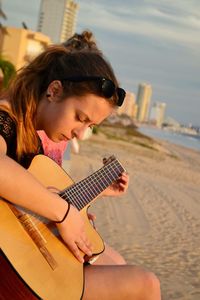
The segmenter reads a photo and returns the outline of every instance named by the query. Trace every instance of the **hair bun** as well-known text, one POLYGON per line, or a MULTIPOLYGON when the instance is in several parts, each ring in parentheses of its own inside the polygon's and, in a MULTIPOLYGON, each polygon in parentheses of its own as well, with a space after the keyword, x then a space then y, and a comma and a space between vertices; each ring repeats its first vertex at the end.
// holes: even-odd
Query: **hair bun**
POLYGON ((84 30, 81 34, 76 33, 70 38, 65 42, 63 44, 64 46, 72 51, 75 50, 84 50, 82 49, 89 50, 93 50, 98 52, 101 53, 96 44, 95 38, 92 32, 88 30, 84 30))

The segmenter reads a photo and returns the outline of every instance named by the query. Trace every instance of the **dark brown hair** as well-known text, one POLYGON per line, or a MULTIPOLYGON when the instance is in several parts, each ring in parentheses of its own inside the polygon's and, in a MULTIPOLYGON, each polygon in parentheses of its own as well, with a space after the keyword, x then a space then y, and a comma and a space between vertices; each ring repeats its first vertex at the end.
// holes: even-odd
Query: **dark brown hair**
MULTIPOLYGON (((7 97, 9 100, 11 109, 10 113, 15 120, 17 128, 17 154, 19 159, 23 153, 35 152, 38 148, 38 139, 36 131, 36 114, 38 105, 47 90, 49 84, 54 80, 61 80, 65 77, 74 76, 99 76, 107 78, 113 81, 116 86, 118 85, 117 81, 111 66, 102 55, 96 51, 83 50, 79 51, 71 51, 63 46, 55 46, 51 46, 35 58, 31 63, 20 70, 7 91, 7 97)), ((82 96, 88 94, 88 93, 102 96, 94 81, 87 81, 78 83, 63 81, 63 95, 62 99, 72 96, 82 96)), ((117 100, 115 94, 110 101, 115 105, 117 100)))
POLYGON ((94 35, 91 31, 87 30, 84 30, 81 34, 75 33, 73 36, 63 43, 63 47, 64 46, 72 51, 77 50, 75 51, 79 51, 85 49, 93 51, 98 51, 96 52, 102 53, 98 47, 97 46, 94 35))

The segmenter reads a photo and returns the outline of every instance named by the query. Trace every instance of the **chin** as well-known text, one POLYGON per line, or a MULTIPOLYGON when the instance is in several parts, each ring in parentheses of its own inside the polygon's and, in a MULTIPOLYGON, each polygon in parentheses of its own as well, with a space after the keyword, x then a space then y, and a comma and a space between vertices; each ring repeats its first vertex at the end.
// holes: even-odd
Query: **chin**
POLYGON ((63 141, 63 139, 55 138, 51 140, 55 143, 59 143, 63 141))
POLYGON ((59 143, 61 140, 59 138, 51 136, 48 136, 49 139, 54 143, 59 143))

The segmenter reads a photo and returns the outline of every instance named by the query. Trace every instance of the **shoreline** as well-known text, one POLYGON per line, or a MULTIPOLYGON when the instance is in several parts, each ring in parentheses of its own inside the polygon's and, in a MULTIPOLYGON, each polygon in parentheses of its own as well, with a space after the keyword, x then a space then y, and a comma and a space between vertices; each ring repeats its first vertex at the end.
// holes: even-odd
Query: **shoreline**
POLYGON ((195 135, 183 133, 176 131, 171 130, 169 129, 165 129, 147 126, 142 126, 138 128, 138 131, 144 134, 146 134, 157 140, 166 141, 171 144, 173 144, 191 149, 196 150, 200 152, 200 135, 198 134, 195 135))
POLYGON ((130 175, 130 186, 125 196, 114 198, 110 197, 98 199, 91 207, 91 212, 95 213, 97 217, 96 225, 100 234, 106 242, 120 252, 129 263, 142 266, 156 273, 161 282, 162 300, 200 300, 200 260, 199 256, 200 242, 199 238, 200 224, 200 156, 198 151, 154 139, 155 144, 157 144, 157 150, 124 141, 110 139, 100 132, 98 135, 93 135, 91 139, 80 142, 80 154, 71 154, 71 170, 70 174, 75 181, 81 180, 101 167, 103 157, 113 154, 118 158, 130 175))

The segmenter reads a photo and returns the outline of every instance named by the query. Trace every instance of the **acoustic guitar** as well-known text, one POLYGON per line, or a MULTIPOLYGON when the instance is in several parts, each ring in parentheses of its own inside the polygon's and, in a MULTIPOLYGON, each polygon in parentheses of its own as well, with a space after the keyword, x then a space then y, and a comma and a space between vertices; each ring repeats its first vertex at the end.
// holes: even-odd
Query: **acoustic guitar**
MULTIPOLYGON (((0 199, 0 300, 34 300, 38 299, 49 300, 78 300, 82 298, 84 287, 84 270, 83 265, 75 258, 55 231, 54 224, 35 215, 17 208, 4 199, 0 199)), ((124 170, 121 164, 115 157, 111 157, 108 163, 86 178, 75 184, 64 170, 57 165, 54 161, 47 157, 42 155, 37 155, 33 160, 28 170, 48 189, 55 189, 59 190, 59 195, 78 209, 84 218, 86 232, 93 245, 93 256, 100 254, 104 251, 104 242, 92 225, 87 216, 87 210, 92 201, 105 189, 113 182, 118 179, 124 170)))

